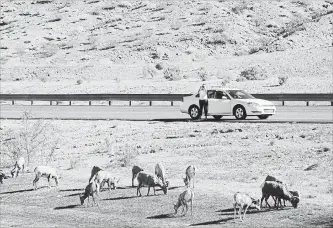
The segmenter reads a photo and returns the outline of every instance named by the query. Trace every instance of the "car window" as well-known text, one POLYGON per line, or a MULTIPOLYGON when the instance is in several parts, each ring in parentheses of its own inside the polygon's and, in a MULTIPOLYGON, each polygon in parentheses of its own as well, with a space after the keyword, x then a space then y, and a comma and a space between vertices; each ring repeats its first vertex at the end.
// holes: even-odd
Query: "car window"
POLYGON ((215 90, 208 90, 207 95, 208 93, 208 98, 214 98, 215 96, 215 90))
POLYGON ((249 94, 244 91, 240 90, 230 90, 228 91, 227 91, 230 95, 232 98, 237 99, 251 99, 255 98, 253 96, 249 94))
POLYGON ((216 99, 223 99, 221 98, 226 97, 228 100, 229 98, 225 92, 221 91, 216 91, 215 96, 216 99))

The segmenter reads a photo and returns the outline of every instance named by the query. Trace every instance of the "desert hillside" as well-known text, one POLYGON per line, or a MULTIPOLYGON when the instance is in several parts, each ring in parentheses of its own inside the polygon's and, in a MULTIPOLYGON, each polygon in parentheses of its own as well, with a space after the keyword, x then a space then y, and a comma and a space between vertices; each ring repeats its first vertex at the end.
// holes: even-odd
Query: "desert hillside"
POLYGON ((67 0, 46 0, 12 1, 7 0, 1 3, 0 33, 1 37, 0 61, 1 67, 1 93, 113 93, 118 92, 169 93, 178 92, 185 93, 197 90, 199 84, 204 80, 209 86, 223 83, 231 87, 244 88, 251 92, 332 92, 332 19, 333 1, 308 1, 304 0, 276 1, 187 1, 124 1, 90 0, 81 1, 67 0), (279 77, 288 77, 287 81, 280 86, 278 82, 279 77), (251 76, 242 78, 241 72, 251 76))

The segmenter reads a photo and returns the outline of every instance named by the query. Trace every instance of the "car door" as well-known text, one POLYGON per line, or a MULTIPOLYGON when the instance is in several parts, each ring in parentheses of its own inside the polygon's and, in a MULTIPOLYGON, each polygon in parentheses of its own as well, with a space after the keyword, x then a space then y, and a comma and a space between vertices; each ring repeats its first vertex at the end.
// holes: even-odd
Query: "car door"
POLYGON ((211 115, 230 115, 231 113, 231 100, 227 94, 225 92, 221 91, 215 91, 214 95, 212 98, 208 98, 208 113, 211 115))

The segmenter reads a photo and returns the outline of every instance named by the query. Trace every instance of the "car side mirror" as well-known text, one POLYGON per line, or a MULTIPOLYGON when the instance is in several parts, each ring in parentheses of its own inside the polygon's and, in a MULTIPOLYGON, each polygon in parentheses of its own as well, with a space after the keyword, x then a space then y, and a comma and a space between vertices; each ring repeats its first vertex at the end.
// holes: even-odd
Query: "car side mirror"
POLYGON ((223 101, 224 100, 228 100, 229 99, 225 96, 222 96, 223 101))

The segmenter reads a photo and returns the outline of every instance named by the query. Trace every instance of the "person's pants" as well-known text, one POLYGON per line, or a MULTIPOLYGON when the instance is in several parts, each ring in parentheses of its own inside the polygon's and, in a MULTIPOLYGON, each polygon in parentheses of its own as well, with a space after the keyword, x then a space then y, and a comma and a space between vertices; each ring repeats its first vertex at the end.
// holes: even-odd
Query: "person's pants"
POLYGON ((201 116, 203 112, 202 112, 204 108, 205 117, 206 116, 207 118, 208 108, 208 100, 199 100, 200 112, 200 116, 201 116))

